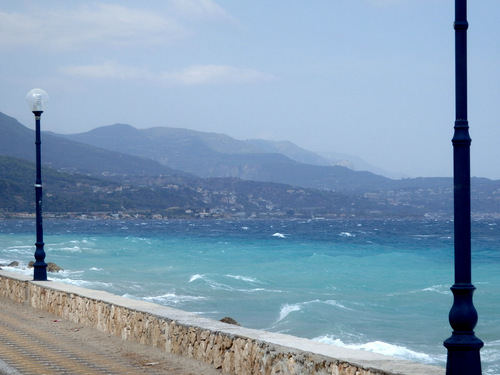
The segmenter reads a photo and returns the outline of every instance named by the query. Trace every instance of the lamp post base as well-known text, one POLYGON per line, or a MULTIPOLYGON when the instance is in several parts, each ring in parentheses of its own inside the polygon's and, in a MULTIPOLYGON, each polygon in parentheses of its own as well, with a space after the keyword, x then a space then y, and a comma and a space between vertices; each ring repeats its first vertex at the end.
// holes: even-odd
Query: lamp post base
POLYGON ((451 337, 444 342, 444 346, 448 349, 446 375, 482 375, 480 356, 480 349, 484 346, 483 342, 474 335, 474 333, 466 332, 453 332, 451 337))
POLYGON ((47 264, 44 262, 35 262, 33 266, 34 268, 33 281, 47 281, 47 264))
MULTIPOLYGON (((35 258, 36 262, 33 264, 34 270, 34 274, 33 281, 47 281, 47 263, 43 260, 45 259, 44 242, 37 242, 36 245, 35 258)), ((39 236, 41 236, 41 232, 40 230, 39 236)), ((41 224, 41 219, 40 222, 41 224)))

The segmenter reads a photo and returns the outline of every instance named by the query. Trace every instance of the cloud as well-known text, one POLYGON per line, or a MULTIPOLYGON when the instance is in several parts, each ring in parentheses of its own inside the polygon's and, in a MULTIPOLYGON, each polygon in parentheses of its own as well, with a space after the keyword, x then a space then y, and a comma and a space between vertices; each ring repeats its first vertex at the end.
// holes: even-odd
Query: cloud
POLYGON ((268 81, 274 79, 274 76, 252 69, 238 68, 226 65, 194 65, 175 71, 157 72, 153 72, 147 69, 138 68, 107 61, 100 64, 61 67, 59 71, 64 74, 79 77, 97 79, 131 80, 160 83, 168 85, 188 85, 192 86, 196 85, 217 84, 241 84, 268 81))
POLYGON ((150 80, 154 77, 150 72, 144 69, 117 64, 113 62, 104 62, 104 63, 92 65, 68 66, 59 68, 60 72, 67 75, 86 78, 101 79, 135 80, 150 80))
POLYGON ((51 9, 35 8, 23 13, 14 13, 0 12, 0 46, 14 47, 35 46, 39 45, 44 48, 57 49, 73 48, 92 43, 117 44, 140 44, 169 42, 185 36, 188 32, 177 23, 175 19, 154 12, 141 9, 129 8, 120 5, 99 3, 98 4, 81 6, 77 9, 51 9))
POLYGON ((170 3, 175 11, 181 15, 186 17, 198 19, 213 20, 225 19, 226 20, 233 20, 232 16, 221 7, 211 0, 170 0, 170 3))
POLYGON ((246 69, 238 68, 226 65, 194 65, 174 72, 170 72, 162 74, 162 80, 168 83, 186 85, 215 84, 247 83, 265 81, 275 79, 272 75, 266 74, 254 69, 246 69))

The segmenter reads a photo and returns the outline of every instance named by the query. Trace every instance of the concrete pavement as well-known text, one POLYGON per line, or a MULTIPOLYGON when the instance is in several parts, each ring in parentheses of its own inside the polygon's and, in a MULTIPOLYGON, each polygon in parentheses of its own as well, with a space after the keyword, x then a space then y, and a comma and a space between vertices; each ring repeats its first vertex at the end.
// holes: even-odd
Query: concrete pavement
POLYGON ((160 374, 183 375, 221 375, 221 372, 204 363, 188 358, 166 353, 158 349, 127 341, 78 324, 63 320, 59 317, 12 301, 0 296, 0 374, 21 375, 101 374, 160 374))

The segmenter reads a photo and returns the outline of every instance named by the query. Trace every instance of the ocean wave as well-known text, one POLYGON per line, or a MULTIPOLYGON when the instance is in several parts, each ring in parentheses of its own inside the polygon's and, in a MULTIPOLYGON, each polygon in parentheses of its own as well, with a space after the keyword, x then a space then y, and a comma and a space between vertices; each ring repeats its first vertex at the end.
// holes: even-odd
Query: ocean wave
POLYGON ((340 231, 339 236, 344 237, 355 237, 355 235, 349 232, 341 232, 340 231))
POLYGON ((421 291, 428 292, 437 293, 445 295, 451 294, 450 285, 436 285, 426 288, 425 288, 421 291))
POLYGON ((60 242, 53 242, 55 243, 50 242, 45 244, 47 248, 48 248, 52 251, 57 251, 74 253, 79 252, 85 251, 93 249, 95 245, 92 241, 85 239, 81 239, 77 240, 73 240, 60 242))
POLYGON ((34 255, 34 246, 24 246, 17 245, 13 246, 9 246, 5 248, 2 249, 2 255, 5 256, 10 256, 9 260, 5 259, 2 259, 1 263, 5 263, 8 264, 13 261, 19 259, 15 259, 14 257, 19 258, 26 256, 32 256, 33 253, 34 255))
POLYGON ((291 305, 287 304, 281 307, 281 308, 279 317, 278 322, 286 318, 289 314, 293 312, 302 310, 302 306, 301 308, 300 304, 295 304, 291 305))
POLYGON ((33 269, 28 268, 26 267, 22 267, 20 266, 16 267, 2 266, 1 268, 6 271, 8 271, 16 273, 25 275, 29 275, 33 274, 33 269))
POLYGON ((237 275, 233 275, 227 274, 228 275, 224 275, 227 277, 251 283, 261 283, 260 281, 254 278, 246 276, 237 275))
MULTIPOLYGON (((200 280, 202 281, 214 290, 222 290, 231 292, 248 293, 264 292, 267 293, 281 293, 284 291, 280 290, 268 289, 260 287, 248 289, 246 288, 234 286, 227 283, 216 281, 216 278, 227 278, 242 281, 253 284, 265 284, 254 278, 245 276, 237 275, 225 275, 209 274, 211 275, 203 274, 196 274, 191 276, 189 282, 191 283, 200 280)), ((228 282, 232 282, 229 279, 228 282)))
POLYGON ((494 340, 496 341, 485 342, 484 348, 481 351, 481 358, 482 362, 492 363, 499 362, 500 362, 500 340, 494 340))
POLYGON ((90 281, 77 279, 67 278, 57 278, 57 281, 68 284, 87 288, 92 289, 96 289, 109 288, 113 286, 113 283, 109 283, 97 281, 90 281))
POLYGON ((85 239, 77 240, 70 240, 69 242, 73 244, 87 244, 85 245, 92 244, 92 245, 94 244, 93 241, 89 240, 84 238, 85 239))
POLYGON ((212 289, 217 290, 217 289, 224 290, 232 290, 236 289, 232 287, 231 286, 220 283, 210 278, 205 275, 196 274, 192 276, 191 277, 189 281, 190 283, 198 280, 202 280, 203 281, 211 287, 212 289))
POLYGON ((450 285, 435 285, 421 289, 413 290, 408 291, 392 293, 388 294, 388 296, 396 296, 403 295, 420 293, 425 292, 437 293, 440 294, 447 295, 451 294, 450 287, 450 285))
POLYGON ((9 250, 13 250, 24 249, 22 250, 34 249, 34 246, 32 245, 22 245, 21 244, 17 245, 9 246, 3 249, 9 251, 9 250))
POLYGON ((141 299, 148 301, 166 305, 173 304, 177 305, 182 303, 196 301, 206 299, 206 297, 200 296, 178 295, 174 293, 168 293, 158 296, 144 297, 141 299))
POLYGON ((194 275, 192 275, 189 281, 189 283, 193 282, 199 279, 203 279, 204 277, 204 275, 196 274, 194 275))
POLYGON ((84 272, 83 270, 71 270, 63 269, 56 273, 52 274, 54 277, 61 278, 72 278, 72 276, 79 276, 85 273, 84 272))
POLYGON ((352 349, 361 350, 377 353, 422 363, 433 364, 442 363, 446 356, 434 356, 421 352, 415 351, 400 345, 392 344, 380 341, 374 341, 365 343, 353 344, 346 344, 340 339, 328 335, 324 335, 312 339, 312 340, 332 345, 334 345, 352 349))
POLYGON ((276 323, 280 322, 287 317, 291 313, 303 310, 307 305, 316 304, 318 303, 325 304, 344 309, 349 310, 349 309, 340 303, 334 300, 324 300, 326 301, 318 300, 309 301, 292 304, 288 304, 282 305, 280 310, 279 317, 276 323))
POLYGON ((273 237, 282 238, 287 238, 286 236, 288 235, 281 233, 277 232, 272 235, 273 237))
POLYGON ((191 283, 197 280, 201 280, 208 284, 212 289, 217 290, 217 289, 222 290, 236 290, 236 289, 228 285, 220 283, 205 275, 203 275, 197 274, 190 277, 189 282, 191 283))

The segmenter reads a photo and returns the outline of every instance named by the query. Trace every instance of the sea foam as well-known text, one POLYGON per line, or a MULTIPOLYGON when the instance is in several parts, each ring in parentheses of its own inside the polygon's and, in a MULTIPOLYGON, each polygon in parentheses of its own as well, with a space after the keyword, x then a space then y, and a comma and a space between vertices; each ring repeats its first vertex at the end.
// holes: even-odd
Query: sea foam
POLYGON ((438 356, 434 358, 427 354, 409 349, 405 347, 380 341, 375 341, 357 344, 346 344, 341 340, 328 335, 317 337, 312 340, 324 343, 352 349, 361 350, 377 353, 400 358, 430 364, 435 364, 439 362, 443 359, 438 356))

